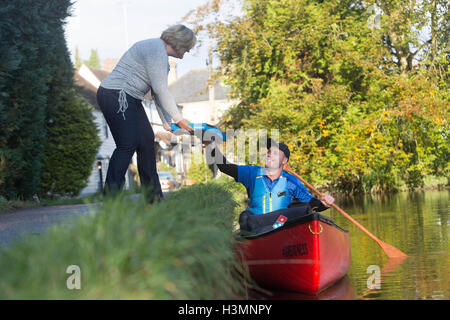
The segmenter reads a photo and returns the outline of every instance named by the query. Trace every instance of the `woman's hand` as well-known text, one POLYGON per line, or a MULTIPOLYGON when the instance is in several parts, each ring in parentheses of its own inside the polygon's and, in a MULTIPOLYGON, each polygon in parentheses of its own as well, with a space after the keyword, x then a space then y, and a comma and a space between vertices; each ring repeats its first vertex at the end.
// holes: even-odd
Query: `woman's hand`
POLYGON ((194 130, 188 123, 186 119, 183 119, 178 122, 177 123, 177 124, 180 128, 189 132, 194 132, 194 130))
POLYGON ((325 194, 320 198, 322 199, 320 199, 323 204, 327 207, 331 207, 331 206, 334 202, 335 199, 330 195, 329 194, 325 194))

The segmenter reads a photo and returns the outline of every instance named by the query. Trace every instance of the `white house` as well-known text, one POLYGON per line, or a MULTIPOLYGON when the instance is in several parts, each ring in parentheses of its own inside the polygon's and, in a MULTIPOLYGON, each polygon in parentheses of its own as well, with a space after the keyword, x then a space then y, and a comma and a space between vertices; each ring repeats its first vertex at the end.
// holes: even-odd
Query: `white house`
MULTIPOLYGON (((238 102, 228 97, 229 87, 225 86, 219 81, 210 81, 210 70, 204 69, 191 70, 178 79, 176 72, 176 64, 172 62, 169 74, 169 91, 171 92, 180 108, 184 118, 193 123, 207 123, 212 125, 216 125, 225 110, 238 102)), ((175 155, 176 170, 186 172, 190 165, 190 157, 182 156, 180 152, 175 155)), ((177 147, 181 150, 181 142, 177 147)))
POLYGON ((190 71, 169 85, 169 90, 173 95, 177 103, 182 109, 182 116, 192 122, 201 123, 217 124, 219 119, 225 110, 237 102, 230 99, 227 95, 231 88, 225 86, 218 80, 215 81, 213 86, 208 69, 199 69, 190 71))

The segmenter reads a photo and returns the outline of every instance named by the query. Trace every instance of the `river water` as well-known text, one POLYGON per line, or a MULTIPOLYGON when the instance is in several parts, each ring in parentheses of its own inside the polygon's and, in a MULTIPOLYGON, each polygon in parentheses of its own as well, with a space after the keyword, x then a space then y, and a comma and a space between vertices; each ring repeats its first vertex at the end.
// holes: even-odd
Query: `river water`
POLYGON ((381 240, 394 246, 407 254, 408 258, 402 261, 388 259, 378 244, 361 231, 334 209, 327 210, 323 213, 333 218, 337 224, 349 230, 352 248, 352 259, 349 271, 346 277, 335 285, 317 296, 312 297, 303 295, 283 292, 274 292, 272 298, 289 299, 363 299, 402 300, 429 299, 446 300, 450 299, 450 279, 449 218, 450 190, 435 191, 407 192, 390 195, 368 196, 355 197, 336 200, 336 204, 342 208, 377 237, 381 240))

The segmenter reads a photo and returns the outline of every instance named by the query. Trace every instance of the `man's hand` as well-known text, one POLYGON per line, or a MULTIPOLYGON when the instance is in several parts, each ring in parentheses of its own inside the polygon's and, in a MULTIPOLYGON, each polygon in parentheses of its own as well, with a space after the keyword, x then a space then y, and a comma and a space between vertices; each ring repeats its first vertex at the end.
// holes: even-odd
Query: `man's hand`
POLYGON ((183 119, 178 122, 177 123, 177 124, 180 128, 189 132, 194 132, 194 130, 188 123, 186 119, 183 119))
POLYGON ((320 198, 322 199, 320 199, 323 204, 327 207, 331 207, 331 206, 334 202, 335 199, 330 195, 329 194, 325 194, 320 198))

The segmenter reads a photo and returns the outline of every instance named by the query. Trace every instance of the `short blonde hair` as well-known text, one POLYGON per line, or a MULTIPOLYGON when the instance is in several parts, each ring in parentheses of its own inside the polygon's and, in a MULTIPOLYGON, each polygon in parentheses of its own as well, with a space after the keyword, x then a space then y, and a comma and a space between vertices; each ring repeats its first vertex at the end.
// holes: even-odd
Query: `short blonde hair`
POLYGON ((178 52, 186 52, 193 48, 197 40, 193 31, 182 24, 178 24, 170 27, 163 31, 161 35, 160 39, 164 41, 168 44, 178 52))

